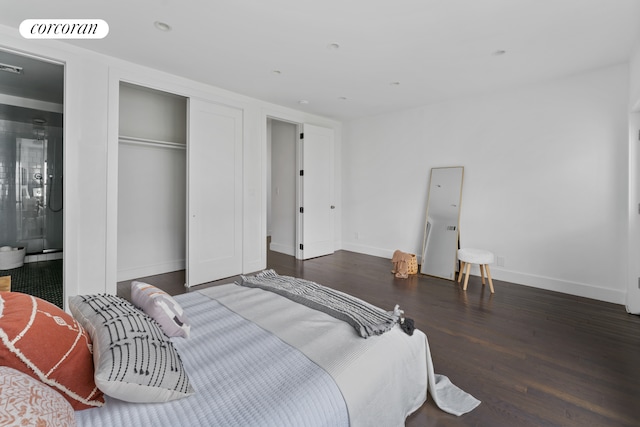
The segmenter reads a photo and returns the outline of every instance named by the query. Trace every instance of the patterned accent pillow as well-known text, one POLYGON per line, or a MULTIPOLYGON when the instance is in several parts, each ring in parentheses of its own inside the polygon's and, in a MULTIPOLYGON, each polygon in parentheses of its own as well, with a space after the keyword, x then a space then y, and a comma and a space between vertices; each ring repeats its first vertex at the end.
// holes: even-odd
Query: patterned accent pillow
POLYGON ((84 327, 92 337, 94 350, 95 381, 97 385, 105 394, 124 401, 135 402, 164 402, 192 395, 194 391, 179 356, 172 343, 154 320, 124 299, 113 295, 87 295, 70 297, 69 307, 74 316, 84 327))
POLYGON ((77 410, 100 406, 104 404, 103 394, 96 386, 94 379, 94 368, 91 350, 91 341, 89 335, 70 315, 51 303, 30 295, 16 292, 0 292, 0 365, 11 367, 32 377, 56 389, 68 400, 73 408, 77 410))
POLYGON ((190 324, 185 312, 175 299, 167 293, 156 287, 143 282, 133 281, 131 284, 131 299, 134 305, 140 308, 160 324, 165 334, 170 337, 179 336, 188 338, 190 331, 190 324))
POLYGON ((0 366, 0 426, 35 426, 58 427, 71 427, 76 426, 74 411, 69 402, 59 393, 50 387, 17 370, 4 366, 0 366))

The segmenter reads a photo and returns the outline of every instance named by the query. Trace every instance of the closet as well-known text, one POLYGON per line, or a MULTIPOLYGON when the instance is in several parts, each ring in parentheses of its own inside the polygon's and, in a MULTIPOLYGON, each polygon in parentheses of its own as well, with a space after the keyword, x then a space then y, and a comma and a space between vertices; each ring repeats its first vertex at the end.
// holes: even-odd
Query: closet
POLYGON ((186 153, 187 131, 187 98, 131 84, 120 83, 118 167, 118 281, 126 280, 184 269, 186 256, 186 153))
POLYGON ((158 90, 121 82, 119 92, 117 279, 121 281, 185 269, 186 286, 192 286, 242 273, 242 222, 242 182, 243 110, 196 97, 185 97, 158 90))

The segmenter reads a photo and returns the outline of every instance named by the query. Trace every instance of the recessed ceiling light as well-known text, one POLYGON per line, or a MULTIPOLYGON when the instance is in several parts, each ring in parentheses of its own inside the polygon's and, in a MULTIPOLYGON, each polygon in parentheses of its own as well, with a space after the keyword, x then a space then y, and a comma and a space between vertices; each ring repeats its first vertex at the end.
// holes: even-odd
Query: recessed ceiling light
POLYGON ((164 32, 168 32, 172 29, 170 25, 164 22, 160 21, 155 21, 154 24, 155 28, 159 30, 164 32))
POLYGON ((307 100, 302 99, 304 100, 300 100, 297 102, 301 105, 305 105, 309 104, 309 101, 307 100))
POLYGON ((340 47, 339 43, 335 42, 331 42, 333 43, 328 44, 327 48, 330 50, 338 50, 340 47))

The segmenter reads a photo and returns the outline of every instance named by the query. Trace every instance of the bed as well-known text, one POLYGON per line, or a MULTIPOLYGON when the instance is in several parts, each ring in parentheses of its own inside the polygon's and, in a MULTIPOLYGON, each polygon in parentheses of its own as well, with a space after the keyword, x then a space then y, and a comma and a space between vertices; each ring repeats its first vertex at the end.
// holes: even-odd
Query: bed
MULTIPOLYGON (((403 426, 406 418, 426 401, 428 389, 438 407, 449 413, 461 415, 475 408, 480 402, 452 384, 446 377, 434 374, 428 342, 424 333, 416 329, 409 335, 397 324, 386 332, 363 339, 351 324, 272 291, 231 283, 173 297, 190 326, 188 337, 176 336, 169 338, 188 376, 189 385, 181 384, 183 395, 156 402, 135 401, 142 393, 130 390, 126 401, 104 393, 105 406, 74 411, 78 426, 152 425, 157 426, 189 425, 194 426, 403 426)), ((72 308, 75 318, 83 316, 72 308)), ((99 344, 94 337, 94 353, 99 344)), ((116 374, 112 364, 111 375, 116 374)))

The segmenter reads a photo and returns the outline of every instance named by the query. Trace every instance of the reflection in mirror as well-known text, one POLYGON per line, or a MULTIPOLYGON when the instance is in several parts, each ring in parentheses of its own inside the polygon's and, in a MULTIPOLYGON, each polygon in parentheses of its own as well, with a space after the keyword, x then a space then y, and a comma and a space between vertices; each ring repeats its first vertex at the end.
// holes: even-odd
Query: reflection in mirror
POLYGON ((464 167, 446 167, 444 168, 432 168, 431 170, 423 244, 421 268, 421 273, 447 279, 454 280, 457 267, 457 254, 459 234, 459 223, 464 167))

